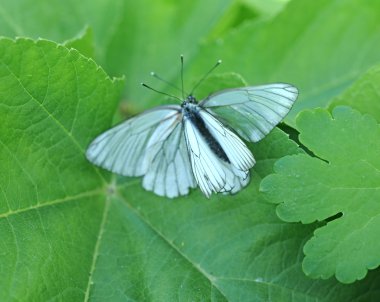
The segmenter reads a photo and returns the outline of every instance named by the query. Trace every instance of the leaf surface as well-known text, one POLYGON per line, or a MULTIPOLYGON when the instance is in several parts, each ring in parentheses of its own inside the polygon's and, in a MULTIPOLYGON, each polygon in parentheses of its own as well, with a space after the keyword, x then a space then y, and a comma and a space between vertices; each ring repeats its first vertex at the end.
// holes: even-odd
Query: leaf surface
POLYGON ((0 211, 1 255, 0 300, 5 301, 16 299, 35 300, 47 300, 55 298, 63 300, 79 300, 87 285, 95 246, 106 204, 104 192, 110 176, 85 162, 83 154, 91 137, 104 129, 104 124, 110 123, 124 82, 110 79, 93 61, 82 56, 75 50, 69 50, 52 42, 41 40, 37 42, 26 39, 11 40, 0 39, 0 123, 0 211))

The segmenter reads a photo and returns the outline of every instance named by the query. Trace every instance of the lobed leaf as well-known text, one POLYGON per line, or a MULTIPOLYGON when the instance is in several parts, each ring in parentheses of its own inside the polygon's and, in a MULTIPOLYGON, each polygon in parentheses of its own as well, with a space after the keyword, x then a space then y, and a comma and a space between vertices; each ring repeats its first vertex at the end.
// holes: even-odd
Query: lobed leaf
POLYGON ((275 174, 266 177, 261 184, 261 189, 270 201, 278 204, 277 211, 280 218, 286 221, 308 223, 328 220, 325 224, 316 230, 313 237, 304 246, 305 258, 303 262, 303 268, 306 274, 312 277, 328 278, 335 274, 337 279, 344 283, 350 283, 364 278, 368 269, 373 269, 379 266, 380 262, 379 254, 380 248, 377 238, 380 227, 380 205, 379 201, 380 175, 380 128, 375 119, 368 115, 362 115, 358 112, 347 107, 336 107, 331 116, 326 110, 318 109, 301 113, 297 120, 297 127, 300 131, 300 140, 316 157, 301 154, 282 158, 275 165, 275 174))

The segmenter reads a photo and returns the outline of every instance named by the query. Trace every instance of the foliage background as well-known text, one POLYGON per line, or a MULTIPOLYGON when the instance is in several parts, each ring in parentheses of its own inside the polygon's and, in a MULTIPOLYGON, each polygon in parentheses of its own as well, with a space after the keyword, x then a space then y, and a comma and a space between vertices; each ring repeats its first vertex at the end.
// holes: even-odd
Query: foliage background
POLYGON ((3 0, 0 7, 0 78, 0 301, 361 301, 379 301, 380 251, 378 241, 380 209, 378 191, 380 184, 379 82, 380 4, 376 1, 345 0, 291 1, 274 0, 148 1, 117 0, 113 1, 3 0), (185 54, 185 87, 190 87, 219 57, 224 61, 217 73, 197 93, 200 98, 213 91, 240 83, 259 84, 279 81, 293 83, 300 91, 299 99, 282 126, 291 136, 277 128, 261 142, 250 146, 257 160, 249 187, 235 196, 215 196, 207 201, 197 189, 187 196, 173 200, 158 197, 141 189, 140 180, 117 177, 91 165, 84 159, 84 151, 92 139, 120 119, 169 100, 140 88, 142 80, 168 92, 169 88, 148 77, 151 70, 176 83, 179 79, 179 54, 185 54))

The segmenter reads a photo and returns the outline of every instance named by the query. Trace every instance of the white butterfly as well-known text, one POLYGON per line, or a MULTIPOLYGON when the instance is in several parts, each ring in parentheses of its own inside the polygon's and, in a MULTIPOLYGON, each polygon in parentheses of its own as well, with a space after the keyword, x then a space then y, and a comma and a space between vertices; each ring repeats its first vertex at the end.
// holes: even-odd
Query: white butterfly
POLYGON ((194 188, 198 185, 203 193, 208 197, 214 192, 236 193, 249 183, 249 169, 254 166, 255 160, 251 152, 237 134, 248 141, 257 142, 270 132, 287 114, 298 96, 298 89, 290 84, 277 83, 266 85, 223 90, 210 96, 198 103, 191 94, 179 105, 159 106, 127 120, 98 136, 89 146, 86 155, 91 162, 113 172, 126 176, 143 176, 143 187, 161 196, 172 198, 188 194, 190 188, 194 188))

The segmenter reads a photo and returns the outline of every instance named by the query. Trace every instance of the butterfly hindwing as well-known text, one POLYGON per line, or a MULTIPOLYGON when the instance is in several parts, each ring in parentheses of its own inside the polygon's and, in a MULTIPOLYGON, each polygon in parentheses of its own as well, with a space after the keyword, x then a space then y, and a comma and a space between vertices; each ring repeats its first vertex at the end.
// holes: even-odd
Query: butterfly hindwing
POLYGON ((189 193, 189 188, 196 188, 196 183, 192 172, 185 140, 182 123, 178 123, 167 139, 156 145, 157 152, 152 152, 156 155, 152 158, 150 167, 143 179, 143 187, 148 190, 152 191, 161 196, 166 196, 170 198, 176 197, 181 195, 185 195, 189 193))
POLYGON ((201 110, 199 115, 208 130, 207 135, 211 135, 224 151, 226 158, 213 151, 211 145, 214 144, 209 137, 200 131, 196 123, 185 117, 184 120, 185 135, 190 157, 191 166, 196 180, 203 193, 208 197, 214 192, 234 193, 238 191, 248 183, 249 179, 249 169, 253 166, 255 162, 251 153, 242 141, 231 131, 222 125, 221 123, 205 110, 201 110))
POLYGON ((227 89, 211 95, 200 103, 200 106, 205 108, 216 116, 220 118, 227 124, 237 132, 240 136, 249 141, 256 142, 260 140, 268 134, 287 114, 290 110, 298 95, 298 89, 292 85, 281 83, 256 86, 251 86, 233 89, 227 89))
POLYGON ((223 149, 232 165, 236 168, 240 170, 244 171, 248 170, 254 166, 255 162, 254 158, 252 154, 245 144, 238 136, 211 114, 205 110, 200 110, 199 114, 206 124, 209 130, 211 135, 216 139, 223 149))

